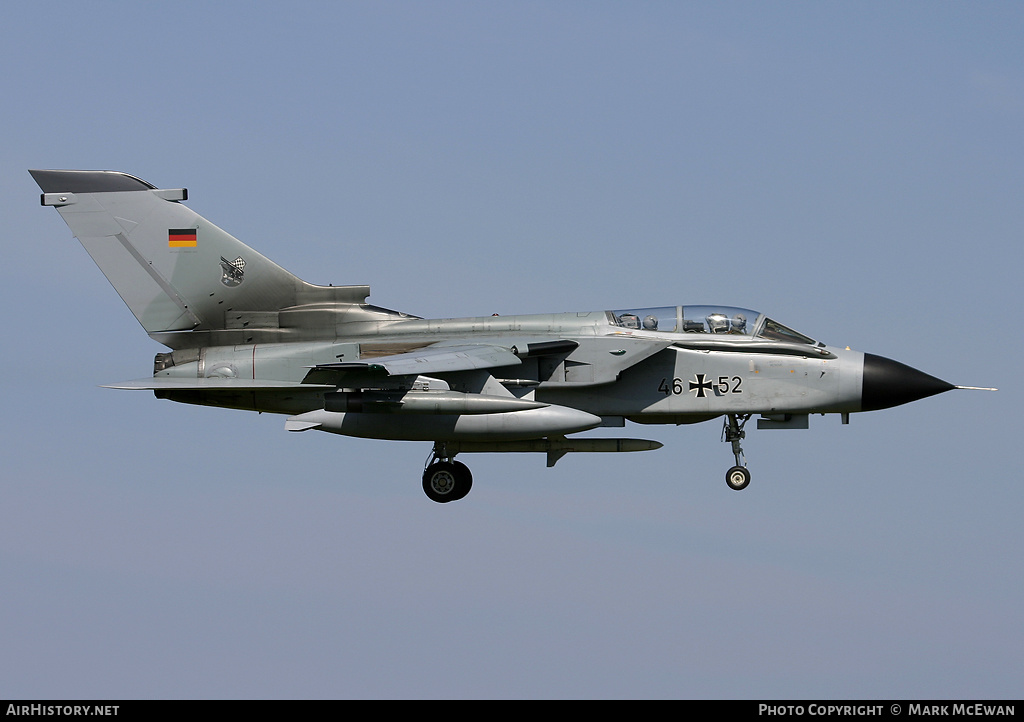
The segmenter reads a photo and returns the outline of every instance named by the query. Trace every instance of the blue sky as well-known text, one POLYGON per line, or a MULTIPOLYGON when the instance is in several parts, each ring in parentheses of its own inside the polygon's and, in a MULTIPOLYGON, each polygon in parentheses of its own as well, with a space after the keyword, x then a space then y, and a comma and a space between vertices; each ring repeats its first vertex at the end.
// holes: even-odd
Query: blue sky
POLYGON ((342 3, 55 3, 11 5, 0 28, 3 97, 0 202, 5 224, 0 290, 5 313, 0 524, 0 696, 36 698, 320 697, 1019 698, 1024 638, 1017 416, 1022 400, 1014 367, 1024 350, 1017 324, 1024 221, 1024 10, 1019 3, 346 2, 342 3), (716 424, 626 429, 666 445, 655 453, 566 457, 550 470, 538 455, 471 455, 475 489, 461 504, 434 505, 423 496, 418 479, 430 446, 284 432, 284 417, 190 407, 97 386, 146 375, 160 347, 148 338, 53 210, 42 208, 27 168, 122 169, 162 187, 189 187, 189 206, 304 279, 317 283, 371 283, 371 302, 422 316, 446 317, 710 303, 756 308, 817 339, 894 358, 956 384, 998 386, 999 393, 953 392, 880 413, 812 419, 809 431, 750 431, 745 446, 754 481, 744 493, 730 492, 722 477, 733 460, 716 424))

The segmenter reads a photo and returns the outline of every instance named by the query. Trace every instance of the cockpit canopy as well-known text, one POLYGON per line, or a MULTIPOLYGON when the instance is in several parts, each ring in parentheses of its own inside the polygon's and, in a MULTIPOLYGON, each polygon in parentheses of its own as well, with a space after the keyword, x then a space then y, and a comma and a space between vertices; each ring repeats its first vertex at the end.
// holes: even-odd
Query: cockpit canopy
POLYGON ((764 314, 748 309, 724 306, 671 306, 661 307, 608 311, 610 323, 621 328, 657 332, 661 334, 696 333, 746 336, 813 345, 816 341, 769 318, 764 314))

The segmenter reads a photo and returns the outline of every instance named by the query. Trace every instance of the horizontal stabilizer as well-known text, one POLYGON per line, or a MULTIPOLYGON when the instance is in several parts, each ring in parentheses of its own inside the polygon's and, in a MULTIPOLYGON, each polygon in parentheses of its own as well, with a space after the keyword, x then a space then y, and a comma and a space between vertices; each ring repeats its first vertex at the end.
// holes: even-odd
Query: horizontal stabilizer
POLYGON ((269 390, 278 389, 283 390, 329 388, 334 390, 334 386, 282 381, 254 379, 219 378, 168 378, 150 378, 103 385, 102 388, 109 388, 127 390, 175 390, 179 391, 196 390, 208 391, 213 390, 237 390, 254 389, 269 390))

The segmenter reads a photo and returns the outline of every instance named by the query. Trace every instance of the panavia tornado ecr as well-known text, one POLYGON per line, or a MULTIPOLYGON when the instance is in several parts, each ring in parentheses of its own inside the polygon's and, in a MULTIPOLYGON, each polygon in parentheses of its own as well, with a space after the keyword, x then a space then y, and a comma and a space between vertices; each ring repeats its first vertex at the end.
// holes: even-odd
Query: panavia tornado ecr
POLYGON ((823 344, 755 310, 711 305, 677 305, 534 315, 426 319, 368 304, 369 286, 319 286, 304 282, 186 207, 186 189, 160 189, 132 175, 114 171, 32 170, 44 206, 54 206, 148 333, 171 351, 157 354, 152 378, 110 385, 114 388, 152 390, 157 397, 192 404, 285 414, 287 431, 317 430, 354 437, 433 442, 422 478, 423 491, 436 503, 465 498, 473 477, 456 455, 474 452, 540 452, 551 466, 567 452, 635 452, 662 447, 654 440, 569 436, 596 428, 643 424, 689 424, 724 418, 723 440, 729 443, 736 462, 725 475, 729 488, 743 490, 751 480, 741 445, 747 420, 758 414, 758 429, 805 429, 810 414, 839 414, 846 424, 851 413, 892 407, 959 387, 887 358, 823 344))

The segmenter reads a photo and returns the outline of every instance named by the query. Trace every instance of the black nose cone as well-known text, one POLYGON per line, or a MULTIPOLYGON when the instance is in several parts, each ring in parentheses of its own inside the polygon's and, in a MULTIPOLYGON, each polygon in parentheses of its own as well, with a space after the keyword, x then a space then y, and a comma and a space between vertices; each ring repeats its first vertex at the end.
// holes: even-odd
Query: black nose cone
POLYGON ((862 396, 862 412, 893 407, 950 390, 956 386, 906 365, 887 358, 865 353, 864 358, 862 396))

